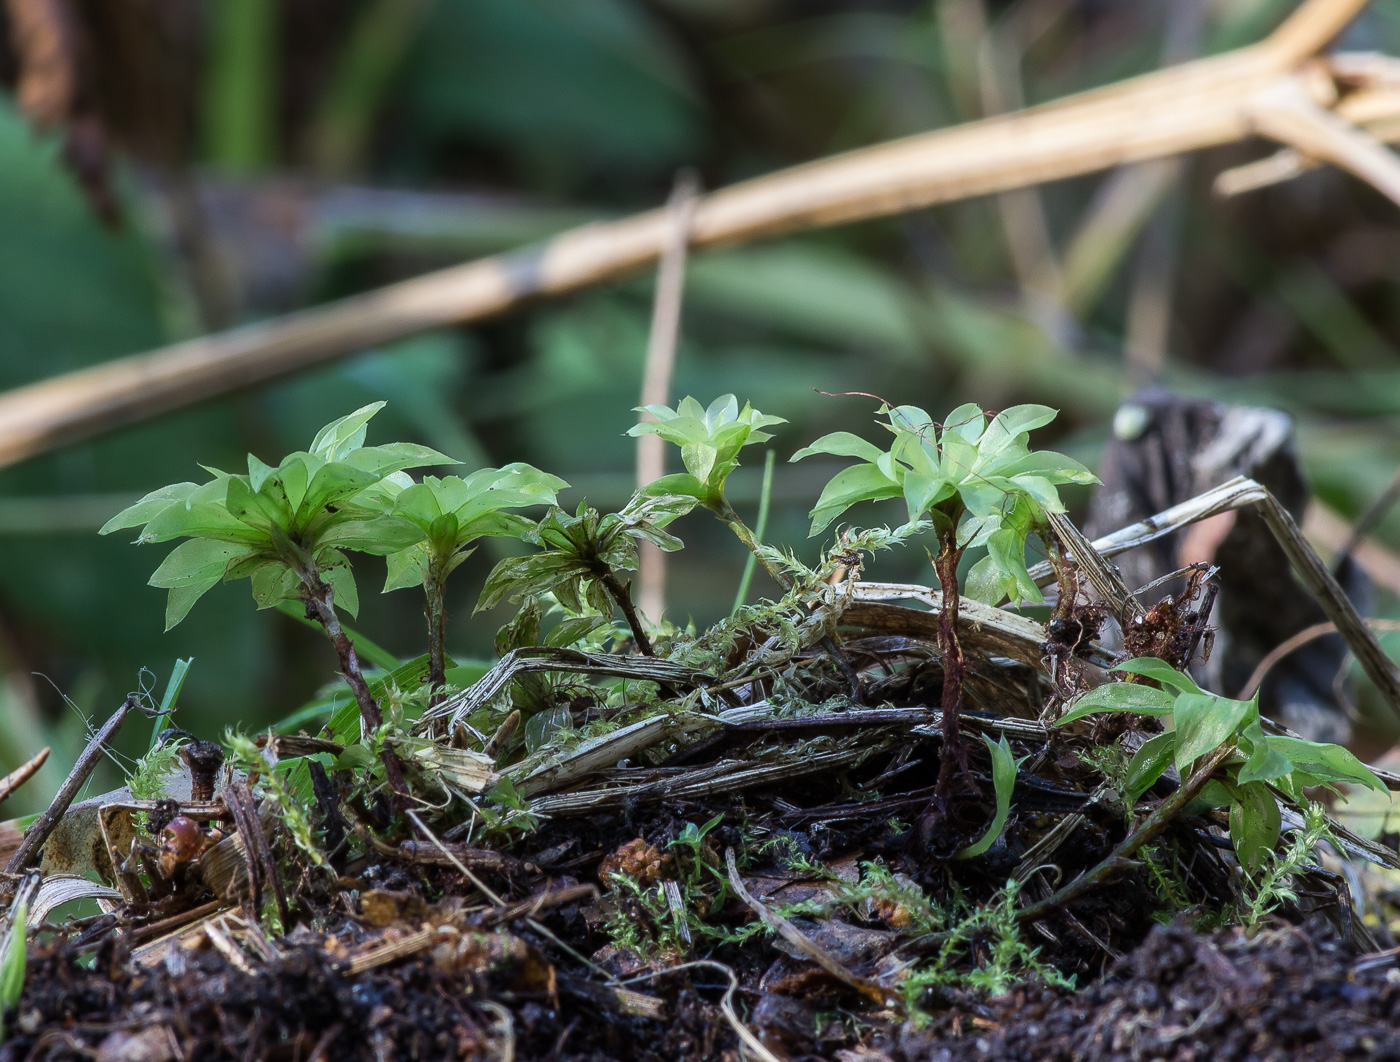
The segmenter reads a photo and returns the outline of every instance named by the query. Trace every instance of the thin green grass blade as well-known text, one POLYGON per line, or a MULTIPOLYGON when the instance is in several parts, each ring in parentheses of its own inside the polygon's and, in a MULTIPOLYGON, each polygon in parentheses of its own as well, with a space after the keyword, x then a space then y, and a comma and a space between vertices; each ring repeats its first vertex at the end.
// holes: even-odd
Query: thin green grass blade
MULTIPOLYGON (((775 451, 770 449, 766 452, 760 496, 759 510, 754 533, 756 541, 761 544, 764 539, 769 516, 775 458, 775 451)), ((758 558, 751 552, 746 562, 730 615, 734 616, 746 601, 758 558)))

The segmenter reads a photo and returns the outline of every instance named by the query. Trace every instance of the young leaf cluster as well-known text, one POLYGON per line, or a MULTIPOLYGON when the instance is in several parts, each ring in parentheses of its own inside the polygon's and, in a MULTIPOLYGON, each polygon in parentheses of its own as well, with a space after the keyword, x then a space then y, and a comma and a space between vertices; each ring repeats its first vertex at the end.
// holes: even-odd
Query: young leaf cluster
POLYGON ((572 514, 554 505, 541 521, 523 533, 524 541, 541 547, 541 552, 502 561, 489 573, 477 610, 488 609, 506 599, 516 601, 552 594, 567 611, 580 615, 590 610, 611 615, 612 608, 609 580, 618 571, 635 571, 638 565, 637 542, 646 540, 669 552, 682 548, 683 542, 663 529, 677 514, 674 498, 636 498, 620 513, 604 514, 582 502, 572 514))
POLYGON ((727 509, 723 486, 739 463, 739 452, 747 445, 772 439, 772 435, 762 429, 787 422, 783 418, 761 414, 746 402, 741 410, 734 394, 719 396, 707 409, 691 396, 683 399, 674 410, 664 405, 639 406, 635 411, 651 414, 656 420, 636 424, 626 433, 632 436, 655 434, 680 447, 686 472, 663 477, 649 486, 647 491, 692 498, 698 503, 715 510, 727 509))
POLYGON ((849 432, 830 433, 792 455, 793 462, 818 453, 857 458, 860 462, 838 473, 827 485, 811 513, 811 534, 818 534, 853 505, 867 500, 903 499, 911 524, 929 518, 940 538, 953 537, 958 551, 986 545, 989 554, 968 573, 966 593, 976 599, 992 602, 1007 597, 1040 603, 1044 598, 1029 576, 1023 555, 1028 534, 1046 524, 1045 513, 1064 511, 1056 485, 1097 482, 1092 473, 1072 459, 1050 451, 1031 451, 1028 432, 1051 422, 1057 412, 1041 405, 1015 405, 990 418, 975 404, 960 405, 939 426, 924 409, 910 405, 884 406, 879 411, 887 417, 886 429, 895 437, 887 451, 849 432))
POLYGON ((392 515, 415 526, 419 539, 401 550, 387 555, 385 591, 415 586, 430 581, 441 582, 471 555, 473 543, 486 536, 525 537, 534 529, 533 521, 507 510, 557 502, 556 492, 569 486, 564 480, 523 463, 512 463, 499 469, 485 468, 466 476, 426 477, 419 483, 401 487, 397 482, 386 484, 386 494, 393 496, 392 515))
POLYGON ((407 442, 365 447, 366 424, 385 404, 379 401, 329 424, 317 434, 308 450, 290 453, 274 468, 249 454, 246 474, 233 474, 210 468, 213 479, 203 484, 184 482, 156 490, 106 523, 100 533, 141 526, 137 544, 186 539, 169 554, 150 579, 151 585, 169 589, 165 628, 179 624, 198 599, 220 582, 248 578, 260 609, 304 596, 307 580, 316 575, 332 587, 338 605, 353 616, 358 611, 358 595, 345 550, 387 555, 410 547, 421 533, 411 522, 382 520, 387 491, 410 485, 405 469, 456 462, 428 447, 407 442))
POLYGON ((1113 670, 1153 680, 1164 688, 1126 682, 1110 682, 1082 695, 1059 721, 1060 726, 1102 712, 1128 712, 1161 718, 1170 728, 1146 741, 1129 762, 1123 799, 1130 807, 1173 764, 1184 778, 1194 763, 1230 742, 1237 753, 1226 761, 1221 776, 1208 783, 1198 799, 1206 806, 1229 807, 1229 831, 1240 861, 1250 873, 1256 871, 1278 842, 1282 817, 1274 789, 1299 806, 1306 806, 1304 789, 1346 782, 1384 791, 1383 783, 1350 752, 1341 746, 1264 733, 1256 697, 1248 701, 1234 700, 1204 691, 1189 676, 1158 659, 1147 657, 1126 661, 1113 670))
POLYGON ((1027 757, 1015 758, 1005 735, 996 744, 986 734, 982 735, 992 763, 993 783, 996 805, 994 816, 983 836, 977 841, 958 852, 956 858, 963 859, 976 857, 986 852, 999 837, 1011 810, 1011 799, 1019 765, 1027 757))

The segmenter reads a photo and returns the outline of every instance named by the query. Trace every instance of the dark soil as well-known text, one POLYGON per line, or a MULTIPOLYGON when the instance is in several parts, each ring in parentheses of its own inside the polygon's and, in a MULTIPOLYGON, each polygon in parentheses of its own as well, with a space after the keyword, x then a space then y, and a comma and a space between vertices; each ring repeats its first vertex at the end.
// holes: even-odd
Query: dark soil
MULTIPOLYGON (((108 1062, 167 1062, 174 1059, 438 1059, 663 1060, 738 1058, 738 1041, 717 1007, 724 980, 699 969, 662 975, 640 986, 667 1004, 661 1021, 626 1015, 580 978, 556 977, 534 947, 505 932, 478 935, 470 946, 457 945, 355 975, 341 963, 354 929, 336 939, 302 932, 281 943, 275 960, 244 970, 208 948, 146 970, 117 948, 106 948, 89 968, 75 963, 58 947, 34 953, 26 989, 0 1060, 94 1058, 108 1062)), ((1251 939, 1238 930, 1200 935, 1183 922, 1157 929, 1099 983, 1077 993, 1026 986, 984 1004, 964 998, 928 1024, 883 1022, 889 1013, 837 1024, 832 1040, 800 1043, 814 1013, 812 972, 785 958, 790 996, 772 991, 773 969, 747 976, 750 1022, 778 1058, 830 1058, 846 1062, 955 1062, 989 1059, 1035 1062, 1400 1059, 1400 970, 1391 954, 1356 958, 1325 922, 1271 929, 1251 939)), ((841 1000, 828 996, 831 1012, 857 1019, 841 1000)))
POLYGON ((1074 995, 1026 987, 992 1003, 990 1016, 950 1017, 918 1046, 905 1039, 903 1058, 944 1062, 977 1059, 1094 1062, 1229 1060, 1312 1060, 1400 1058, 1400 968, 1391 954, 1355 958, 1336 939, 1332 928, 1319 923, 1266 931, 1251 940, 1238 930, 1203 937, 1181 923, 1154 930, 1136 951, 1122 959, 1101 983, 1074 995), (957 1037, 948 1035, 962 1026, 968 1031, 957 1037))

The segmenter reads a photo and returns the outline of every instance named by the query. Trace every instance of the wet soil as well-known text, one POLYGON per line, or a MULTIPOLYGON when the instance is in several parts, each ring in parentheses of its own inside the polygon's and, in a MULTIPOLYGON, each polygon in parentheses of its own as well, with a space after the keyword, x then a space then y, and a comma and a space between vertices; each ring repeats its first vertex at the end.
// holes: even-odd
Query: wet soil
MULTIPOLYGON (((247 1060, 529 1059, 637 1062, 740 1058, 738 1038, 719 1007, 727 980, 703 966, 667 973, 626 953, 601 949, 594 957, 616 975, 644 975, 629 984, 661 1007, 653 1018, 631 1013, 626 995, 602 988, 586 968, 564 972, 543 957, 550 943, 528 924, 473 931, 460 916, 423 910, 436 928, 432 947, 363 971, 348 960, 409 936, 405 921, 381 930, 348 922, 332 935, 296 930, 259 963, 206 946, 169 950, 152 966, 135 960, 117 937, 83 961, 61 939, 34 948, 20 1006, 8 1015, 9 1040, 0 1047, 0 1062, 85 1058, 108 1062, 172 1062, 176 1059, 247 1060)), ((1240 929, 1201 934, 1183 922, 1153 929, 1139 947, 1114 963, 1100 980, 1077 992, 1028 983, 990 1001, 964 991, 949 994, 928 1020, 907 1020, 895 1010, 869 1007, 800 958, 778 953, 768 941, 725 951, 739 978, 738 1009, 776 1059, 822 1058, 846 1062, 968 1062, 988 1059, 1063 1062, 1243 1060, 1400 1059, 1400 966, 1391 952, 1359 956, 1339 940, 1333 925, 1318 918, 1301 926, 1277 925, 1250 938, 1240 929)), ((579 909, 565 906, 544 920, 561 934, 585 922, 579 909)), ((829 948, 841 945, 832 933, 816 934, 829 948)))
POLYGON ((1154 930, 1139 948, 1118 962, 1102 982, 1076 994, 1024 987, 992 1003, 988 1013, 952 1016, 924 1034, 922 1045, 907 1038, 901 1049, 905 1059, 932 1062, 996 1059, 1008 1062, 1106 1062, 1232 1060, 1308 1062, 1341 1059, 1400 1059, 1400 969, 1393 954, 1354 957, 1326 924, 1268 930, 1251 939, 1239 930, 1199 936, 1183 923, 1154 930))

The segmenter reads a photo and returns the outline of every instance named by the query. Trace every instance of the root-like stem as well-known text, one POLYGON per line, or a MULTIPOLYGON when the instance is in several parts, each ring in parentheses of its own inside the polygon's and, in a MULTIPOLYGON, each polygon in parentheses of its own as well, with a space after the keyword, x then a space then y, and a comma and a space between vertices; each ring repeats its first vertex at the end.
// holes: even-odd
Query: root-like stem
MULTIPOLYGON (((341 673, 352 691, 367 732, 376 732, 383 724, 383 714, 364 677, 353 643, 340 624, 333 602, 333 591, 313 564, 306 564, 298 571, 305 591, 308 609, 322 626, 338 654, 341 673)), ((405 778, 402 760, 393 749, 386 746, 382 754, 386 777, 396 811, 406 806, 410 797, 405 778)))
POLYGON ((962 552, 951 533, 942 537, 939 553, 935 559, 935 568, 942 594, 942 605, 938 622, 938 636, 944 671, 941 704, 943 741, 935 800, 939 812, 945 812, 956 782, 960 777, 976 787, 970 776, 967 750, 960 733, 960 716, 965 663, 957 633, 960 599, 957 571, 962 552))
POLYGON ((435 707, 445 698, 445 635, 447 619, 445 604, 445 586, 436 564, 430 567, 424 582, 425 606, 429 637, 428 645, 429 665, 428 683, 430 694, 430 706, 435 707))
POLYGON ((624 586, 609 568, 600 565, 599 577, 604 587, 622 612, 641 654, 648 657, 655 657, 655 651, 637 613, 630 594, 630 585, 624 586))

